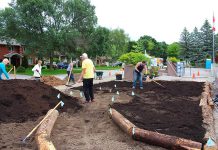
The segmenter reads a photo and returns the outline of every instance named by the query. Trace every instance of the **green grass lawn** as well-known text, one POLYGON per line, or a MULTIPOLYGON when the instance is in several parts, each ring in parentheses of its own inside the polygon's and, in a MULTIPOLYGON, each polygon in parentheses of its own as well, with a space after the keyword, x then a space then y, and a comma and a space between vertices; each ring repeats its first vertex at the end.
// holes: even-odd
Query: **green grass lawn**
MULTIPOLYGON (((46 75, 44 76, 51 75, 66 74, 66 69, 55 69, 57 70, 51 69, 52 70, 48 69, 42 69, 42 75, 46 75)), ((122 68, 120 67, 114 67, 108 66, 110 67, 102 66, 96 66, 96 70, 116 70, 122 68)), ((33 75, 32 68, 27 68, 24 73, 18 73, 16 74, 28 75, 32 76, 33 75)), ((73 73, 81 73, 81 68, 74 68, 73 73)))

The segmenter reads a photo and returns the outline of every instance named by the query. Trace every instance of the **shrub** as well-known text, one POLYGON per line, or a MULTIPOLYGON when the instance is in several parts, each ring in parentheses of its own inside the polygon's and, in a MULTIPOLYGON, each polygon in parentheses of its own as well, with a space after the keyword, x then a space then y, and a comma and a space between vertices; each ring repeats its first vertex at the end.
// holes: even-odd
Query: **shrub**
POLYGON ((57 58, 53 58, 53 62, 59 63, 61 61, 57 58))
POLYGON ((175 57, 169 57, 168 60, 174 63, 181 61, 175 57))
POLYGON ((158 73, 159 67, 156 67, 152 66, 150 70, 150 75, 154 76, 158 76, 158 73))
POLYGON ((150 58, 146 57, 144 54, 137 52, 129 52, 131 53, 122 54, 124 55, 120 56, 119 61, 124 62, 126 64, 131 64, 135 65, 139 62, 144 61, 146 61, 149 66, 150 62, 150 58))
POLYGON ((13 66, 14 65, 10 64, 6 66, 6 70, 9 71, 13 66))
POLYGON ((25 71, 25 67, 21 66, 20 65, 17 69, 17 72, 20 73, 24 73, 25 71))

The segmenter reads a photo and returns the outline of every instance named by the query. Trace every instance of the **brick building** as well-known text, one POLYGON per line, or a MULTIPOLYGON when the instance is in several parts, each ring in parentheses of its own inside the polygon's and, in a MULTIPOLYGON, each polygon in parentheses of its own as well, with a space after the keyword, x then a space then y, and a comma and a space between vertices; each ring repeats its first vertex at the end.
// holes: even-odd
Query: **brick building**
POLYGON ((0 58, 1 60, 5 58, 8 58, 10 62, 11 65, 16 66, 16 67, 21 65, 22 64, 22 60, 24 51, 24 47, 20 44, 15 41, 17 40, 11 40, 8 42, 9 41, 0 40, 0 58))

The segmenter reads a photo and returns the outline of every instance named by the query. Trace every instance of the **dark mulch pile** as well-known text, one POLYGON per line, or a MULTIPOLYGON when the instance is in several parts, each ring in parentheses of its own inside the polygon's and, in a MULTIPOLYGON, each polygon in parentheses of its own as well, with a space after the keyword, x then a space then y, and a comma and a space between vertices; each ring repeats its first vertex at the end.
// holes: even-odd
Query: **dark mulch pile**
POLYGON ((40 82, 28 80, 10 80, 6 81, 0 81, 0 89, 1 93, 0 98, 0 123, 3 122, 24 122, 28 120, 34 120, 38 118, 38 117, 46 114, 48 110, 53 108, 61 99, 65 104, 63 108, 58 107, 58 108, 61 112, 66 111, 69 109, 74 109, 75 111, 81 108, 82 106, 78 104, 78 100, 75 98, 70 97, 61 93, 57 90, 52 87, 47 85, 40 82), (60 99, 56 98, 59 93, 61 94, 61 98, 60 99))
MULTIPOLYGON (((135 92, 136 94, 133 98, 131 102, 126 104, 116 103, 111 106, 118 111, 137 126, 144 129, 161 133, 180 137, 200 142, 204 142, 202 140, 205 134, 205 130, 202 126, 202 112, 199 106, 200 100, 200 96, 203 90, 203 83, 195 82, 181 82, 177 81, 173 82, 165 81, 157 81, 167 88, 162 88, 162 87, 153 82, 148 83, 144 83, 144 90, 136 89, 135 92)), ((103 83, 95 86, 95 90, 98 91, 100 86, 104 92, 109 92, 108 88, 109 89, 113 89, 112 92, 118 91, 126 94, 131 95, 132 89, 132 83, 126 82, 110 82, 106 83, 103 83), (114 88, 115 83, 117 87, 114 88)))

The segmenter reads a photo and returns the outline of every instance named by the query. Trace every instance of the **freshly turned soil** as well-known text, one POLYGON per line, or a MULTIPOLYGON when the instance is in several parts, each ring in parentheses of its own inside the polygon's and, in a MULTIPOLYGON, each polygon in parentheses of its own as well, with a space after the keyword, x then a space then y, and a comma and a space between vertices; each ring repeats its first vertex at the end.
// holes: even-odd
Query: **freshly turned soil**
POLYGON ((54 76, 43 76, 42 79, 43 83, 44 83, 51 86, 57 86, 66 84, 66 81, 64 80, 62 80, 54 76))
MULTIPOLYGON (((202 140, 205 134, 205 129, 202 127, 203 121, 201 108, 199 106, 200 100, 200 96, 203 90, 203 83, 195 82, 184 82, 178 81, 174 82, 170 81, 157 81, 161 84, 167 88, 164 88, 153 82, 144 83, 144 89, 142 90, 138 89, 134 90, 135 94, 130 102, 125 104, 121 103, 114 103, 112 106, 134 124, 139 127, 143 129, 184 138, 189 139, 200 142, 204 142, 202 140)), ((101 86, 101 90, 108 94, 109 90, 107 89, 113 89, 112 92, 119 91, 119 93, 130 95, 133 90, 131 88, 133 83, 125 82, 110 82, 101 84, 95 86, 95 90, 99 91, 101 86), (113 86, 116 84, 116 88, 113 86)))
POLYGON ((64 107, 59 106, 58 108, 61 112, 66 111, 70 108, 70 109, 74 109, 75 111, 81 108, 82 106, 78 104, 78 102, 76 98, 74 98, 67 96, 50 86, 42 83, 38 81, 26 80, 9 80, 7 81, 3 80, 5 81, 0 81, 0 89, 1 93, 0 100, 0 123, 20 122, 24 122, 28 120, 35 120, 40 116, 45 115, 49 109, 51 109, 61 100, 65 103, 64 107), (57 96, 60 92, 61 97, 59 100, 57 96))

